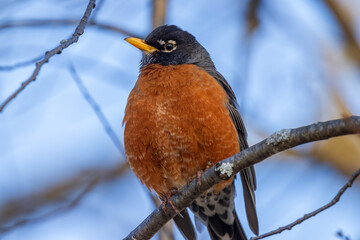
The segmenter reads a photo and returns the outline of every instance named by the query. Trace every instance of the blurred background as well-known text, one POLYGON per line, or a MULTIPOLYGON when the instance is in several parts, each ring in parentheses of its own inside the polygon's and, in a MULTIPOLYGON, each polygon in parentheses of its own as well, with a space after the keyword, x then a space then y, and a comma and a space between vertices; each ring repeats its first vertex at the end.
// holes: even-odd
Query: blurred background
MULTIPOLYGON (((136 178, 124 161, 122 120, 128 95, 136 81, 141 52, 122 40, 129 36, 145 37, 156 25, 175 24, 195 35, 200 43, 209 51, 217 68, 229 82, 237 96, 241 112, 248 130, 250 146, 280 129, 297 127, 353 114, 360 115, 360 14, 360 2, 355 0, 305 0, 301 1, 259 0, 240 1, 228 0, 219 1, 163 0, 98 0, 90 21, 79 41, 52 58, 44 65, 36 79, 0 113, 0 240, 121 239, 132 230, 155 208, 157 201, 136 178)), ((354 135, 304 145, 274 156, 255 166, 258 178, 257 205, 261 234, 289 223, 329 202, 356 169, 360 168, 360 137, 354 135)), ((44 56, 45 52, 59 45, 61 40, 70 37, 89 3, 85 0, 0 0, 0 104, 34 72, 36 62, 44 56)), ((300 240, 307 239, 360 239, 360 186, 358 182, 343 195, 339 203, 289 231, 267 238, 300 240)), ((237 210, 248 236, 252 236, 245 217, 241 186, 237 183, 239 195, 236 199, 237 210)), ((178 231, 170 225, 153 239, 183 239, 178 231)), ((197 236, 201 239, 210 239, 205 231, 197 236)))

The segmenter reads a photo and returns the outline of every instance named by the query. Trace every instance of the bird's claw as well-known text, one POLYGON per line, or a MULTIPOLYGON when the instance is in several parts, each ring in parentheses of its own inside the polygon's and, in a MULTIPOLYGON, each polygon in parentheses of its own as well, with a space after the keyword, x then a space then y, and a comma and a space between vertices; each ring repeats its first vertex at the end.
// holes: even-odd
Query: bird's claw
POLYGON ((175 206, 173 202, 171 197, 177 193, 179 191, 175 188, 173 188, 169 190, 162 199, 162 208, 165 213, 167 212, 166 209, 166 204, 168 203, 171 207, 176 213, 176 214, 181 216, 179 209, 175 206))

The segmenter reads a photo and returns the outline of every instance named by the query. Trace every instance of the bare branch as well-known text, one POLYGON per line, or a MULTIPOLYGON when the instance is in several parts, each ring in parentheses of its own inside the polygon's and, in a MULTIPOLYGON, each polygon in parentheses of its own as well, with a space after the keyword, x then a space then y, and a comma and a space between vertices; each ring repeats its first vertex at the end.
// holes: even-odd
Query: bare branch
POLYGON ((347 189, 351 187, 356 178, 360 175, 360 169, 356 170, 349 179, 347 183, 340 189, 335 197, 327 204, 314 211, 304 215, 304 216, 289 224, 267 233, 256 237, 252 237, 251 240, 256 240, 265 238, 282 232, 285 230, 290 230, 295 226, 299 224, 325 210, 336 204, 347 189))
POLYGON ((57 54, 59 54, 65 49, 74 43, 78 41, 79 38, 84 32, 85 27, 87 23, 87 21, 92 11, 95 6, 95 1, 97 0, 89 0, 89 2, 86 9, 84 14, 80 22, 76 28, 74 33, 69 39, 61 41, 59 46, 51 50, 46 52, 44 58, 36 63, 36 67, 32 74, 27 80, 23 82, 19 88, 3 102, 0 106, 0 114, 6 106, 8 104, 21 92, 33 81, 35 81, 37 76, 39 73, 41 68, 44 64, 48 62, 51 57, 57 54))
MULTIPOLYGON (((360 116, 353 116, 348 118, 316 123, 303 127, 292 129, 287 129, 276 132, 266 139, 254 145, 231 157, 222 161, 203 173, 201 177, 201 185, 199 186, 195 179, 188 185, 183 187, 177 194, 172 197, 172 200, 177 209, 181 210, 190 205, 192 201, 198 197, 214 185, 235 175, 241 170, 254 164, 258 163, 275 154, 290 148, 306 143, 319 140, 324 140, 333 137, 358 133, 360 132, 360 116), (222 171, 226 165, 227 172, 222 171)), ((172 207, 166 204, 166 214, 163 210, 161 206, 154 211, 135 229, 124 239, 130 240, 135 239, 149 239, 167 222, 176 215, 172 207)))
POLYGON ((121 154, 123 159, 125 159, 125 154, 121 140, 118 138, 115 132, 108 121, 101 108, 90 94, 88 90, 81 79, 72 63, 69 64, 69 69, 73 79, 81 93, 84 98, 88 103, 93 110, 103 127, 105 131, 113 143, 117 148, 121 154))

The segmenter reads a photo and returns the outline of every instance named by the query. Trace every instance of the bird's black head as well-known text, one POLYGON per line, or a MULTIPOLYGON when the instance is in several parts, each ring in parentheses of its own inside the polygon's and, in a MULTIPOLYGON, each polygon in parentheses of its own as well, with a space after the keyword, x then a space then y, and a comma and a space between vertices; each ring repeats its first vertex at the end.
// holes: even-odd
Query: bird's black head
POLYGON ((214 65, 208 53, 202 45, 198 43, 194 36, 174 25, 163 25, 154 30, 143 40, 135 38, 127 38, 126 40, 133 45, 143 51, 143 56, 141 62, 141 68, 151 64, 171 65, 184 64, 194 64, 203 68, 213 68, 214 65))

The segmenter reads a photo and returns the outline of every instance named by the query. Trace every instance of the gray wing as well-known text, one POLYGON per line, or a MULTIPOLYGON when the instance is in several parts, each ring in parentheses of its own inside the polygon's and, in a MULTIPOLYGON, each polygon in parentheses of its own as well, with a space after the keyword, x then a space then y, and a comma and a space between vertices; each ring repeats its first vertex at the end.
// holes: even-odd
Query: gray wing
MULTIPOLYGON (((258 225, 258 221, 255 204, 255 196, 254 192, 257 186, 256 179, 255 171, 253 166, 241 170, 240 175, 243 188, 243 192, 245 203, 246 212, 249 225, 254 234, 258 235, 259 229, 258 225)), ((206 71, 215 78, 220 84, 226 92, 229 97, 229 101, 227 107, 230 116, 235 126, 238 133, 238 138, 240 149, 241 150, 248 148, 247 137, 247 133, 242 119, 238 111, 236 98, 234 93, 230 86, 225 79, 220 73, 215 70, 206 71)))

